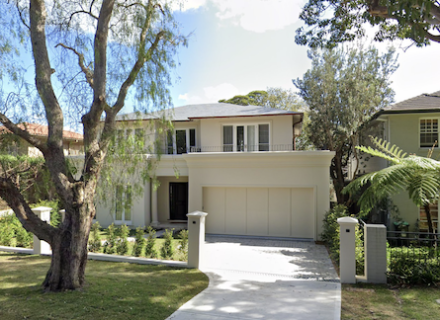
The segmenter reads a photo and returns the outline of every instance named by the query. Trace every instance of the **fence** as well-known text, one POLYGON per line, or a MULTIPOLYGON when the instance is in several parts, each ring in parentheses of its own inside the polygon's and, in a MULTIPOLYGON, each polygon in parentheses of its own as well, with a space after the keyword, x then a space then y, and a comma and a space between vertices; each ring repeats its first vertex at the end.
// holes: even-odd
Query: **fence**
POLYGON ((440 253, 439 242, 440 234, 433 234, 426 232, 389 231, 387 233, 387 240, 389 245, 388 252, 388 259, 389 263, 395 263, 399 261, 410 261, 427 264, 433 264, 440 267, 440 253))

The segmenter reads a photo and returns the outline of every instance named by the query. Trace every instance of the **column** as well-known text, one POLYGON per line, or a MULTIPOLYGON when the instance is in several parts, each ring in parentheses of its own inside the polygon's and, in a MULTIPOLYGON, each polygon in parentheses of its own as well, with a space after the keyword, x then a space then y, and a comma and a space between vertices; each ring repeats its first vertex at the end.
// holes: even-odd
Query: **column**
POLYGON ((152 216, 152 220, 150 224, 152 226, 158 226, 159 224, 158 215, 157 196, 157 187, 153 186, 152 185, 151 192, 151 202, 152 216))
MULTIPOLYGON (((50 255, 52 254, 50 245, 46 242, 41 240, 33 234, 33 239, 34 241, 33 246, 34 254, 43 255, 50 255)), ((50 223, 50 211, 53 210, 49 207, 38 207, 31 210, 43 221, 50 223)))
POLYGON ((205 218, 208 214, 204 212, 197 211, 187 214, 188 220, 188 267, 193 268, 199 269, 201 264, 202 258, 202 251, 205 240, 205 218))
POLYGON ((349 217, 344 217, 336 219, 340 227, 340 279, 341 283, 356 283, 356 269, 355 246, 355 228, 358 223, 357 219, 349 217))

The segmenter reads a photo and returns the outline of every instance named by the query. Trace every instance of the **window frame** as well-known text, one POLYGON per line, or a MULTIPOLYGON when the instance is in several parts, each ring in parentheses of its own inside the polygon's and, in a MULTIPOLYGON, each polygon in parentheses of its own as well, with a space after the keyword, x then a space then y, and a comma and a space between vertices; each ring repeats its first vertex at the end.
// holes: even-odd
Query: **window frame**
POLYGON ((271 121, 265 121, 263 122, 236 123, 226 123, 222 124, 221 136, 222 142, 222 152, 263 152, 272 150, 271 129, 271 121), (260 150, 260 145, 259 140, 260 142, 259 127, 261 125, 268 125, 268 150, 260 150), (237 127, 243 127, 243 140, 246 142, 242 151, 237 149, 237 127), (224 151, 231 148, 231 144, 225 144, 224 137, 224 127, 232 127, 232 151, 224 151), (255 127, 254 134, 254 140, 255 144, 251 151, 249 150, 248 141, 248 127, 252 126, 255 127))
POLYGON ((171 132, 171 130, 167 131, 166 138, 165 140, 166 146, 165 150, 167 155, 178 155, 191 152, 192 148, 197 148, 197 128, 195 127, 190 127, 186 128, 174 128, 171 132), (186 146, 187 152, 179 153, 177 153, 177 140, 176 142, 177 131, 185 131, 186 137, 185 136, 186 142, 186 146), (191 144, 190 130, 194 130, 194 138, 195 144, 193 147, 191 144), (170 141, 168 139, 170 131, 172 134, 172 147, 173 151, 174 152, 170 153, 171 148, 171 144, 167 143, 170 141))
POLYGON ((114 191, 115 193, 115 200, 113 214, 113 218, 115 225, 121 225, 123 224, 128 225, 132 225, 133 213, 132 211, 133 207, 133 189, 131 185, 117 184, 114 191), (116 216, 119 204, 118 203, 118 188, 122 188, 121 210, 122 210, 121 215, 122 219, 118 220, 117 221, 116 216), (129 207, 130 215, 130 220, 126 220, 127 206, 127 202, 129 201, 130 203, 130 209, 129 207), (128 193, 131 196, 127 197, 128 193), (126 191, 130 190, 130 192, 126 191))
POLYGON ((439 140, 439 128, 440 118, 438 117, 419 117, 418 120, 418 138, 419 148, 424 149, 428 148, 428 149, 432 148, 432 144, 429 146, 422 146, 421 139, 422 130, 421 129, 421 121, 424 120, 437 120, 437 143, 435 147, 436 148, 438 148, 439 140))

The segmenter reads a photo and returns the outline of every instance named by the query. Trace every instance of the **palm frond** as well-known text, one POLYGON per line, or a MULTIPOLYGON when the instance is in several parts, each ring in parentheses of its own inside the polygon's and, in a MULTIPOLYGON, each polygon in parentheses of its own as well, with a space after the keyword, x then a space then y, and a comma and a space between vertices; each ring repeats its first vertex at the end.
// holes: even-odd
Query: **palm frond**
POLYGON ((386 154, 376 149, 374 149, 369 146, 368 147, 362 146, 356 146, 356 150, 357 149, 365 153, 367 153, 373 156, 380 157, 385 159, 393 163, 399 163, 399 159, 397 159, 386 154))
POLYGON ((405 158, 407 155, 407 153, 403 153, 403 150, 398 147, 399 146, 393 145, 390 148, 390 142, 380 138, 374 137, 370 135, 371 136, 369 136, 374 145, 384 153, 389 155, 394 158, 399 159, 405 158))

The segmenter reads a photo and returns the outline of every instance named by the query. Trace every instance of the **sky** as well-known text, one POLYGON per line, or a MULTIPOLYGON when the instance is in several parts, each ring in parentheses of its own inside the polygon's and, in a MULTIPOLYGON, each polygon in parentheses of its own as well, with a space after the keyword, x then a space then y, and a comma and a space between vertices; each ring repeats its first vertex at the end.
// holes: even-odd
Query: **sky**
MULTIPOLYGON (((292 83, 292 79, 302 78, 303 74, 312 66, 307 56, 307 47, 295 45, 295 31, 304 24, 299 18, 299 14, 306 1, 300 0, 187 0, 183 9, 176 12, 176 18, 181 23, 183 34, 191 34, 188 47, 179 49, 178 60, 180 65, 175 71, 175 84, 171 89, 174 107, 190 104, 216 102, 220 99, 227 99, 239 94, 246 94, 254 90, 264 90, 269 87, 280 87, 297 91, 292 83)), ((399 68, 392 76, 392 87, 395 92, 395 103, 425 93, 430 93, 440 90, 440 64, 435 62, 440 55, 440 44, 434 43, 429 47, 417 48, 408 40, 393 43, 398 55, 399 68)), ((381 50, 385 50, 390 44, 383 44, 372 43, 381 50)))

